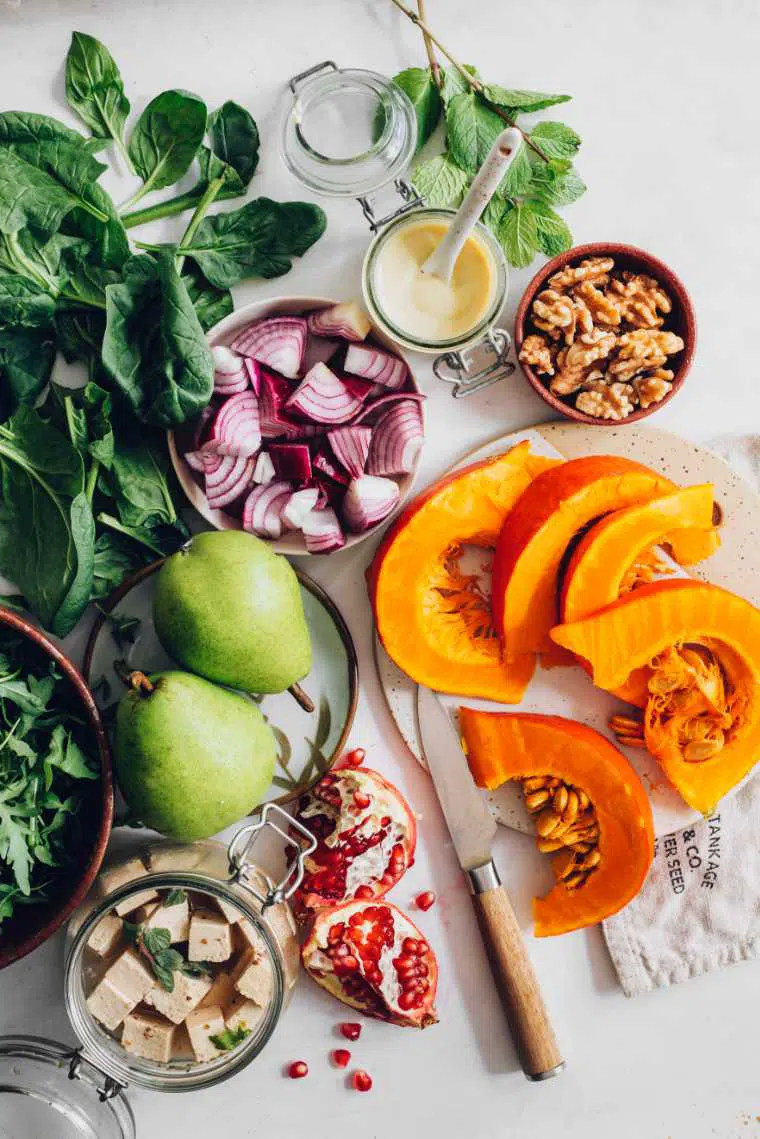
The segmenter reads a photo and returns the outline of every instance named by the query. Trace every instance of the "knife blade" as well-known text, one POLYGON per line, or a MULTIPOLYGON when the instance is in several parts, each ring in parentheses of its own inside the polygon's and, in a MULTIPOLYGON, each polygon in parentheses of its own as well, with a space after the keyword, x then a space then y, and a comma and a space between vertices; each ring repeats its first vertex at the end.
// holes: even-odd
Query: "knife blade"
POLYGON ((542 1081, 559 1074, 565 1067, 518 922, 490 854, 497 827, 484 798, 474 783, 458 736, 446 710, 435 693, 420 686, 417 697, 417 711, 420 737, 429 771, 461 866, 468 876, 480 929, 517 1052, 524 1072, 529 1080, 542 1081))

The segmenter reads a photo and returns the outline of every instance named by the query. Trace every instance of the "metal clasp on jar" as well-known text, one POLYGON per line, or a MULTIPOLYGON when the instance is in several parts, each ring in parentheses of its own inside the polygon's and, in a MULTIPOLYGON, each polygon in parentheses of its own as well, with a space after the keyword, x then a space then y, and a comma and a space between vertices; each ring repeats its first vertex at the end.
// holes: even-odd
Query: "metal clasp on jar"
POLYGON ((241 828, 232 839, 228 849, 230 872, 234 880, 241 881, 262 905, 263 909, 289 899, 299 886, 304 874, 304 858, 317 848, 317 840, 304 826, 274 803, 266 803, 262 809, 260 819, 241 828), (246 869, 256 866, 250 860, 251 851, 259 834, 268 827, 284 840, 287 848, 292 848, 296 851, 295 858, 288 862, 284 876, 279 882, 271 886, 266 895, 259 894, 251 881, 246 879, 246 869))
POLYGON ((511 337, 507 331, 499 328, 489 330, 479 341, 462 349, 445 352, 435 358, 433 365, 433 372, 436 377, 452 386, 452 397, 462 398, 481 390, 511 375, 515 370, 515 364, 508 359, 512 343, 511 337), (478 351, 486 353, 487 357, 492 357, 491 362, 486 364, 475 370, 474 356, 478 351))

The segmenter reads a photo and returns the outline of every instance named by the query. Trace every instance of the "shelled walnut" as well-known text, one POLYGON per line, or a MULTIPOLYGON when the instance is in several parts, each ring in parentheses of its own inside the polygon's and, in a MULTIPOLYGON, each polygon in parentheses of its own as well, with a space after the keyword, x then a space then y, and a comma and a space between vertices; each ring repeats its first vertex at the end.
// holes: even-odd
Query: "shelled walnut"
POLYGON ((685 347, 682 338, 664 325, 673 308, 671 298, 657 280, 647 274, 618 270, 612 257, 593 257, 563 268, 548 279, 547 287, 537 294, 529 313, 529 331, 520 350, 520 360, 545 378, 552 393, 571 402, 582 413, 599 418, 622 421, 638 408, 646 409, 662 401, 671 391, 675 372, 668 364, 685 347))

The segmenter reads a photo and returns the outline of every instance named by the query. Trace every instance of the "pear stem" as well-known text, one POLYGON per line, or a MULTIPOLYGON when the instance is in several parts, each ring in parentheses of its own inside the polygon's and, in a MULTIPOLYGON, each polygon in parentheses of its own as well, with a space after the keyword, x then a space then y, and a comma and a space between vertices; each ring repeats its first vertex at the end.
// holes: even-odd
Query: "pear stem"
POLYGON ((309 713, 313 713, 315 708, 313 701, 299 683, 295 683, 287 689, 303 710, 309 713))
POLYGON ((114 670, 121 681, 128 687, 147 695, 154 691, 155 686, 146 674, 139 670, 130 670, 123 660, 114 661, 114 670))

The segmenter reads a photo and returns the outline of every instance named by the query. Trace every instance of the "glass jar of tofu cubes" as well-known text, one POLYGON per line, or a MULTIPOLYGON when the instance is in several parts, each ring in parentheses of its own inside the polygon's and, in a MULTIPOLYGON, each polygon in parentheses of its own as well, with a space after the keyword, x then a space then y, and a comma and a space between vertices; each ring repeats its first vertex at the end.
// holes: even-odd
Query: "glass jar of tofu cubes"
POLYGON ((213 840, 184 845, 157 839, 103 868, 88 898, 70 923, 65 970, 66 1009, 88 1062, 101 1071, 114 1091, 133 1083, 159 1090, 191 1090, 220 1082, 249 1063, 265 1046, 289 1001, 299 971, 299 952, 294 919, 287 900, 302 878, 303 855, 315 845, 312 836, 274 804, 267 804, 259 821, 241 828, 229 848, 213 840), (251 844, 264 827, 274 829, 296 855, 278 885, 250 859, 251 844))

